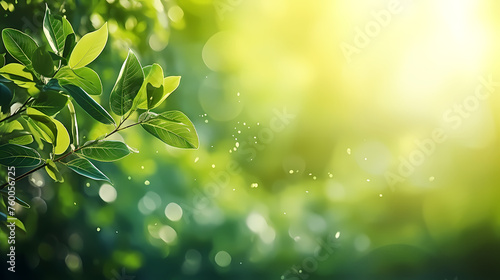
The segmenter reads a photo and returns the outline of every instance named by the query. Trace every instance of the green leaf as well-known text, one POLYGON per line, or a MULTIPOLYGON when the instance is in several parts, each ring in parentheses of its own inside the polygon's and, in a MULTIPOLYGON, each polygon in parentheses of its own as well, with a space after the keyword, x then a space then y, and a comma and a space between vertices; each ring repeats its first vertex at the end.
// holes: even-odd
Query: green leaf
POLYGON ((26 66, 30 66, 32 63, 31 59, 35 51, 38 47, 37 43, 28 35, 18 30, 10 28, 5 28, 2 32, 2 38, 6 49, 10 55, 20 62, 26 66))
POLYGON ((51 15, 51 12, 47 4, 44 18, 43 23, 43 31, 52 50, 57 54, 62 55, 64 48, 65 39, 66 39, 63 28, 63 24, 61 16, 55 16, 51 15))
POLYGON ((4 144, 0 146, 0 164, 5 166, 28 167, 36 166, 40 164, 41 160, 40 154, 35 150, 31 148, 15 144, 9 144, 4 144))
POLYGON ((100 95, 102 92, 102 84, 99 75, 93 70, 89 68, 84 67, 77 69, 72 69, 67 66, 60 69, 56 74, 54 78, 58 80, 60 85, 71 84, 81 87, 84 91, 91 95, 100 95))
POLYGON ((74 48, 68 62, 69 67, 76 69, 86 66, 98 57, 104 48, 106 44, 108 37, 108 33, 107 22, 101 28, 96 31, 87 34, 81 38, 74 48))
POLYGON ((121 116, 127 113, 132 107, 134 99, 142 85, 144 80, 144 74, 140 63, 133 52, 129 50, 128 56, 123 64, 116 82, 112 90, 110 97, 110 106, 112 111, 116 114, 121 116))
POLYGON ((143 70, 145 77, 144 81, 137 95, 134 100, 133 110, 137 108, 144 109, 148 109, 147 105, 148 103, 147 101, 148 97, 147 88, 148 84, 155 88, 161 88, 163 81, 163 71, 160 65, 156 64, 148 66, 143 67, 143 70))
MULTIPOLYGON (((21 199, 17 196, 15 196, 15 201, 21 206, 29 209, 30 207, 30 205, 28 203, 21 199)), ((9 196, 7 187, 5 188, 0 190, 0 194, 6 197, 8 197, 9 196)))
POLYGON ((67 39, 67 36, 71 35, 69 34, 74 34, 74 31, 69 21, 64 17, 62 17, 63 29, 63 33, 65 38, 67 39))
POLYGON ((14 120, 7 123, 3 123, 3 125, 0 125, 0 143, 9 143, 21 145, 26 145, 32 143, 33 139, 29 132, 24 129, 24 128, 18 120, 14 120))
POLYGON ((49 159, 46 163, 45 169, 49 176, 56 182, 64 182, 64 178, 63 177, 59 171, 56 165, 53 161, 49 159))
MULTIPOLYGON (((119 141, 107 140, 101 140, 79 150, 78 153, 88 158, 100 161, 107 162, 115 161, 120 159, 126 156, 131 153, 129 147, 124 143, 119 141)), ((87 142, 84 146, 88 144, 87 142)))
POLYGON ((1 111, 4 112, 8 112, 10 108, 10 105, 14 95, 10 89, 2 83, 0 83, 0 103, 1 111))
POLYGON ((98 169, 88 160, 84 158, 77 158, 67 163, 66 164, 68 168, 81 175, 92 179, 95 180, 101 180, 110 182, 109 178, 98 169))
POLYGON ((6 54, 4 53, 2 54, 0 54, 0 67, 3 67, 5 64, 5 56, 6 54))
POLYGON ((63 86, 73 99, 92 117, 98 121, 105 124, 115 124, 114 120, 106 110, 84 91, 84 90, 77 86, 69 84, 63 86))
POLYGON ((186 115, 179 111, 169 111, 161 114, 157 114, 152 112, 146 112, 140 115, 139 121, 145 130, 165 143, 174 147, 195 149, 199 146, 198 136, 193 124, 186 115))
POLYGON ((33 138, 38 145, 39 150, 43 150, 44 146, 42 139, 48 143, 50 143, 51 139, 38 127, 32 119, 28 118, 25 119, 26 130, 27 130, 32 134, 33 138))
POLYGON ((57 155, 64 153, 67 149, 70 143, 70 137, 68 132, 64 125, 59 121, 53 118, 52 117, 52 121, 55 123, 57 130, 57 137, 56 142, 54 148, 54 153, 57 155))
POLYGON ((29 88, 35 85, 33 74, 29 72, 27 68, 23 65, 18 63, 10 63, 0 68, 0 74, 6 78, 12 81, 19 86, 25 88, 29 88))
POLYGON ((51 81, 50 79, 44 87, 43 85, 43 89, 46 90, 63 91, 64 91, 64 88, 61 87, 57 79, 51 79, 51 81))
POLYGON ((66 95, 61 94, 56 91, 42 91, 34 101, 30 105, 30 107, 34 108, 43 113, 50 116, 54 115, 60 111, 66 106, 68 99, 66 95))
POLYGON ((57 131, 57 127, 53 119, 37 110, 28 106, 26 112, 28 116, 40 130, 42 133, 44 140, 50 143, 56 143, 57 135, 58 137, 57 131))
POLYGON ((44 47, 38 47, 33 54, 32 59, 32 63, 34 70, 38 73, 44 75, 42 76, 51 77, 54 72, 54 66, 51 55, 50 55, 48 51, 46 51, 44 47))
POLYGON ((67 59, 71 54, 76 44, 76 37, 74 33, 70 33, 72 34, 67 35, 65 42, 63 54, 63 57, 67 59))

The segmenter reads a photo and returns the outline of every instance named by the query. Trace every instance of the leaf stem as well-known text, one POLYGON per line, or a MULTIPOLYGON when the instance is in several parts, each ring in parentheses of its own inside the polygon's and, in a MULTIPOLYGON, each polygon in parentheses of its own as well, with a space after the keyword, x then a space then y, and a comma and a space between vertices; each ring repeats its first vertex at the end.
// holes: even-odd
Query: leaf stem
POLYGON ((21 106, 14 111, 14 113, 13 113, 7 117, 1 120, 0 119, 0 123, 1 123, 8 120, 9 119, 27 110, 25 109, 27 108, 23 108, 27 105, 27 103, 33 99, 32 97, 29 97, 21 106))

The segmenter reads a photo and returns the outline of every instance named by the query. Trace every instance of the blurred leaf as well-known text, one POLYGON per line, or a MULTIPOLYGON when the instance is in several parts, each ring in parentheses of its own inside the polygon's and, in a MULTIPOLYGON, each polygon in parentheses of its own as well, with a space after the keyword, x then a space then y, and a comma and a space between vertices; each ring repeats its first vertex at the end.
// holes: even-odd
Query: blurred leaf
POLYGON ((5 64, 5 56, 6 54, 4 53, 2 54, 0 54, 0 67, 3 67, 5 64))
POLYGON ((33 54, 32 58, 32 62, 34 70, 38 73, 44 75, 42 76, 51 77, 54 72, 54 67, 53 63, 52 58, 48 51, 46 51, 44 47, 38 47, 33 54))
POLYGON ((64 91, 64 88, 60 86, 60 85, 57 79, 50 79, 47 83, 43 88, 45 90, 63 91, 64 91))
POLYGON ((31 59, 35 51, 38 47, 37 43, 28 35, 18 30, 10 28, 5 28, 2 32, 2 38, 6 49, 9 53, 13 57, 20 62, 26 66, 30 66, 32 63, 31 59))
MULTIPOLYGON (((30 208, 30 205, 28 203, 21 199, 17 196, 15 196, 15 201, 20 205, 25 208, 30 208)), ((0 194, 4 196, 4 197, 8 197, 9 196, 7 187, 5 188, 0 190, 0 194)))
POLYGON ((158 114, 151 112, 146 112, 140 115, 139 121, 145 130, 165 143, 172 146, 180 148, 198 148, 199 143, 197 134, 193 124, 186 115, 179 111, 170 111, 158 114))
POLYGON ((60 173, 56 165, 53 161, 49 159, 46 163, 45 169, 48 174, 54 181, 59 182, 64 182, 64 178, 63 177, 60 173))
POLYGON ((137 108, 144 109, 148 109, 148 98, 147 85, 150 84, 155 88, 160 88, 163 83, 163 71, 160 65, 156 64, 148 66, 143 67, 143 70, 145 78, 141 87, 137 95, 134 100, 133 109, 137 108))
POLYGON ((4 144, 0 146, 0 164, 7 166, 26 167, 30 167, 39 165, 41 161, 41 157, 37 151, 31 148, 15 144, 4 144))
POLYGON ((52 15, 48 5, 46 5, 46 9, 44 18, 43 23, 43 31, 52 50, 57 54, 62 55, 64 48, 65 39, 66 39, 63 28, 63 23, 61 17, 52 15))
POLYGON ((126 156, 131 153, 128 147, 125 143, 119 141, 109 140, 103 140, 95 143, 87 147, 82 148, 77 152, 84 156, 95 160, 107 162, 114 161, 118 160, 126 156))
POLYGON ((130 49, 128 55, 123 64, 116 82, 112 90, 110 97, 110 106, 112 111, 116 114, 121 116, 127 113, 132 107, 133 101, 142 85, 144 78, 144 74, 141 66, 134 53, 130 49))
POLYGON ((84 158, 77 158, 65 164, 70 168, 70 169, 79 174, 86 177, 96 180, 101 180, 110 182, 109 178, 98 169, 88 160, 84 158))
POLYGON ((56 74, 54 78, 58 80, 60 85, 71 84, 81 87, 84 91, 91 95, 100 95, 102 92, 102 84, 99 75, 93 70, 89 68, 84 67, 77 69, 72 69, 66 66, 60 69, 56 74))
POLYGON ((69 84, 63 86, 66 90, 77 103, 91 116, 98 121, 105 124, 115 124, 114 120, 105 109, 87 94, 84 90, 77 86, 69 84))
POLYGON ((28 107, 26 111, 26 112, 28 116, 34 123, 43 133, 41 134, 45 134, 43 138, 48 142, 51 143, 55 143, 58 135, 57 132, 57 127, 53 119, 39 111, 33 108, 28 107))
POLYGON ((34 108, 43 113, 50 116, 54 115, 60 111, 67 105, 68 97, 55 91, 48 91, 42 91, 38 96, 30 105, 30 107, 34 108))
POLYGON ((79 41, 74 48, 69 60, 68 64, 70 68, 77 69, 86 66, 98 57, 104 48, 106 44, 108 37, 108 33, 107 22, 101 28, 93 32, 87 34, 82 37, 79 41))
POLYGON ((56 142, 54 146, 54 153, 57 155, 64 153, 67 149, 70 143, 70 138, 69 134, 67 130, 61 122, 53 118, 52 117, 52 121, 55 123, 57 130, 57 137, 56 142))
POLYGON ((10 106, 12 100, 14 95, 10 89, 2 83, 0 83, 0 103, 1 111, 5 113, 9 112, 10 106))
POLYGON ((17 63, 10 63, 0 68, 0 75, 1 75, 10 80, 11 80, 19 86, 25 88, 29 88, 35 85, 34 78, 32 74, 27 69, 24 65, 17 63))

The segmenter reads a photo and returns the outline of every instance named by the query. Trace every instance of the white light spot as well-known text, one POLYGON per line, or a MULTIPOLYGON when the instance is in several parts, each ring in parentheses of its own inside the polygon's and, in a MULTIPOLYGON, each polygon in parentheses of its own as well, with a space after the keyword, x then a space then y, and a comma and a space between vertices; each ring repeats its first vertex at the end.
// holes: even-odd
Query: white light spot
POLYGON ((115 188, 109 184, 104 184, 100 187, 99 191, 99 195, 102 200, 108 203, 110 203, 116 200, 117 197, 117 193, 115 188))
POLYGON ((230 254, 225 251, 219 251, 215 256, 215 263, 221 267, 226 267, 230 265, 232 259, 230 255, 230 254))
POLYGON ((178 221, 182 218, 183 212, 182 208, 177 204, 172 202, 167 205, 165 209, 165 215, 169 220, 174 221, 178 221))
POLYGON ((164 242, 168 243, 172 243, 176 240, 177 236, 177 234, 175 230, 171 227, 167 225, 163 225, 159 231, 159 236, 164 242))

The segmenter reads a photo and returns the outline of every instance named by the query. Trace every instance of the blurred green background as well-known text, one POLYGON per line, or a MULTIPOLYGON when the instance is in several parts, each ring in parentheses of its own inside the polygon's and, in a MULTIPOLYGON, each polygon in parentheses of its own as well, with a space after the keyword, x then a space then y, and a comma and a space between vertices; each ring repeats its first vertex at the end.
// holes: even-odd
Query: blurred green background
MULTIPOLYGON (((423 1, 396 0, 314 1, 267 0, 124 0, 90 1, 48 1, 49 8, 67 16, 80 36, 108 22, 111 37, 102 55, 90 65, 103 79, 105 103, 129 48, 133 49, 144 65, 159 63, 167 75, 182 75, 181 85, 159 109, 179 109, 186 113, 198 129, 201 146, 197 151, 172 149, 136 127, 119 135, 140 152, 112 164, 97 164, 115 184, 103 184, 66 172, 64 183, 55 183, 42 172, 17 183, 17 190, 33 207, 16 211, 27 227, 27 233, 17 232, 17 271, 14 276, 1 266, 6 279, 199 279, 500 279, 499 252, 500 248, 499 165, 498 131, 500 113, 498 48, 500 41, 499 2, 491 0, 423 1)), ((0 27, 18 28, 40 40, 45 3, 41 1, 1 0, 0 27)), ((79 113, 81 133, 89 139, 107 133, 108 129, 79 113)), ((1 261, 7 252, 6 231, 0 232, 1 261)))

